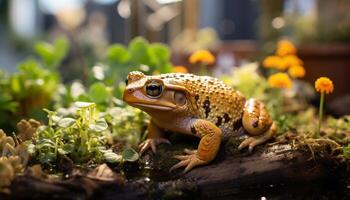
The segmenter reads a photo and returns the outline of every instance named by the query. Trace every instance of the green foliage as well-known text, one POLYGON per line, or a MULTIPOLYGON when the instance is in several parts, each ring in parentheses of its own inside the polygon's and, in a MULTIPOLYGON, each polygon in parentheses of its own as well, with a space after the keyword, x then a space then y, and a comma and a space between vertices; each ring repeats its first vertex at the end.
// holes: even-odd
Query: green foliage
POLYGON ((60 38, 55 40, 53 44, 52 44, 45 42, 40 42, 36 43, 34 48, 36 53, 40 56, 43 63, 47 68, 52 69, 57 68, 67 53, 69 48, 69 45, 67 40, 63 38, 60 38))
POLYGON ((327 126, 331 128, 334 132, 334 134, 338 133, 339 132, 350 132, 350 115, 346 115, 338 119, 331 117, 330 116, 327 120, 327 126))
POLYGON ((109 47, 107 51, 105 63, 100 63, 93 67, 91 74, 92 78, 89 86, 84 86, 78 82, 74 82, 70 85, 66 86, 60 84, 60 77, 57 69, 60 64, 69 50, 69 46, 68 41, 62 38, 55 40, 52 44, 44 42, 39 42, 35 45, 34 50, 40 59, 28 59, 17 65, 18 72, 10 74, 0 70, 0 112, 1 116, 0 123, 0 127, 4 127, 8 130, 14 129, 14 123, 21 118, 30 117, 42 120, 45 116, 41 109, 45 107, 51 108, 52 104, 55 108, 64 107, 70 107, 74 101, 88 101, 95 102, 99 110, 104 111, 109 107, 113 106, 117 100, 115 97, 121 98, 125 86, 124 81, 129 71, 134 70, 140 70, 150 74, 156 71, 163 73, 171 71, 170 56, 169 48, 165 45, 156 43, 151 44, 142 38, 138 37, 131 41, 128 47, 120 44, 115 44, 109 47), (8 126, 11 122, 13 124, 8 126))
POLYGON ((8 120, 13 121, 17 121, 16 115, 25 116, 32 115, 34 110, 38 107, 40 108, 48 103, 45 101, 51 96, 57 81, 57 76, 52 74, 48 73, 40 68, 35 61, 31 60, 27 60, 18 66, 18 72, 9 76, 5 81, 4 78, 1 86, 0 103, 0 113, 2 113, 2 117, 6 121, 0 122, 0 126, 4 123, 8 120))
POLYGON ((154 43, 150 44, 144 39, 140 37, 135 37, 130 43, 128 47, 128 49, 130 53, 132 59, 131 62, 132 65, 146 65, 150 67, 150 69, 148 70, 144 70, 145 73, 150 72, 157 70, 162 73, 169 72, 170 70, 170 66, 171 66, 169 62, 170 56, 170 52, 169 48, 165 45, 158 43, 154 43))
POLYGON ((142 71, 147 74, 151 74, 155 71, 162 73, 166 73, 171 72, 170 53, 169 48, 165 45, 158 43, 149 43, 141 37, 136 37, 129 43, 128 47, 120 44, 116 44, 112 45, 107 49, 106 58, 106 64, 102 66, 106 76, 103 81, 108 85, 113 85, 116 83, 123 82, 129 72, 134 70, 138 70, 142 71))
POLYGON ((29 59, 19 64, 17 68, 18 72, 12 75, 10 79, 10 88, 11 92, 15 99, 23 99, 30 96, 37 95, 51 96, 57 88, 59 81, 59 77, 57 73, 51 71, 44 68, 36 61, 32 59, 29 59))
POLYGON ((125 64, 130 61, 131 57, 129 52, 128 51, 123 45, 119 44, 114 44, 109 47, 107 51, 107 59, 111 62, 113 62, 119 64, 125 64))
POLYGON ((96 82, 92 84, 89 88, 85 88, 78 80, 69 85, 61 85, 60 95, 56 96, 55 102, 55 106, 57 109, 61 107, 71 107, 74 102, 79 101, 83 101, 92 102, 96 103, 97 107, 100 111, 105 111, 107 108, 115 105, 115 102, 119 102, 115 97, 115 91, 118 88, 111 86, 107 86, 102 82, 96 82))
POLYGON ((343 155, 348 159, 350 159, 350 144, 346 145, 348 146, 343 147, 343 155))
MULTIPOLYGON (((29 145, 28 150, 36 160, 42 164, 48 165, 55 168, 55 164, 58 163, 59 158, 64 155, 69 157, 75 164, 79 164, 88 163, 93 164, 100 163, 106 159, 103 155, 107 152, 106 147, 108 135, 108 126, 104 118, 100 116, 96 108, 96 103, 77 102, 75 114, 69 117, 59 115, 55 112, 47 110, 49 122, 47 126, 41 126, 35 135, 35 136, 31 145, 29 145)), ((108 153, 112 154, 113 152, 108 153)))
POLYGON ((111 112, 100 113, 97 108, 95 103, 85 102, 76 102, 72 108, 67 110, 61 110, 53 111, 45 110, 48 114, 48 125, 40 127, 32 140, 32 143, 28 146, 28 150, 36 161, 54 169, 62 156, 66 156, 72 160, 75 165, 83 165, 88 163, 93 165, 104 162, 117 162, 128 161, 132 162, 138 160, 139 157, 136 151, 130 148, 130 146, 135 146, 139 140, 142 129, 141 127, 145 124, 145 115, 140 111, 129 107, 123 108, 115 107, 120 111, 119 113, 111 112), (110 137, 120 142, 126 142, 125 149, 119 149, 120 155, 107 148, 111 144, 110 137), (118 122, 120 115, 127 115, 129 121, 118 122))
POLYGON ((136 147, 139 142, 140 142, 141 138, 141 134, 145 127, 148 121, 148 117, 145 113, 138 109, 128 106, 123 107, 112 107, 107 109, 104 115, 106 120, 109 125, 112 137, 114 141, 122 142, 126 145, 130 147, 136 147))
POLYGON ((139 159, 139 155, 135 150, 131 148, 129 148, 125 149, 122 153, 122 157, 125 161, 134 162, 138 160, 139 159))
MULTIPOLYGON (((6 123, 10 123, 9 122, 11 118, 11 114, 16 112, 16 111, 18 107, 18 102, 14 101, 13 97, 11 94, 11 90, 9 90, 10 75, 8 74, 4 71, 0 69, 0 116, 0 125, 3 125, 6 123)), ((6 128, 3 126, 2 126, 2 128, 6 128)))
POLYGON ((234 69, 231 76, 226 76, 222 77, 224 82, 232 86, 239 91, 247 98, 252 98, 263 99, 266 91, 269 87, 266 79, 259 74, 257 70, 258 68, 258 64, 256 63, 250 63, 234 69))
POLYGON ((347 116, 341 116, 343 117, 337 119, 332 117, 328 117, 326 121, 326 127, 324 130, 328 137, 343 145, 344 146, 348 146, 348 148, 349 150, 350 148, 348 145, 350 144, 350 115, 345 115, 347 116))
POLYGON ((60 78, 57 70, 56 69, 68 51, 68 42, 63 39, 58 39, 52 45, 47 43, 40 42, 35 45, 35 50, 40 56, 42 60, 28 59, 18 64, 16 73, 8 74, 4 71, 0 71, 0 112, 1 116, 0 125, 2 127, 8 127, 9 123, 14 123, 24 117, 33 117, 38 119, 42 119, 44 113, 41 111, 43 107, 47 107, 58 88, 60 82, 60 78))
POLYGON ((279 118, 274 119, 275 122, 278 128, 278 134, 282 134, 285 133, 290 130, 294 128, 295 128, 296 123, 295 120, 295 115, 289 114, 283 114, 278 117, 279 118))
POLYGON ((102 103, 104 102, 111 97, 111 94, 107 87, 102 83, 101 82, 97 82, 93 84, 92 84, 89 89, 88 94, 92 101, 98 103, 102 103))

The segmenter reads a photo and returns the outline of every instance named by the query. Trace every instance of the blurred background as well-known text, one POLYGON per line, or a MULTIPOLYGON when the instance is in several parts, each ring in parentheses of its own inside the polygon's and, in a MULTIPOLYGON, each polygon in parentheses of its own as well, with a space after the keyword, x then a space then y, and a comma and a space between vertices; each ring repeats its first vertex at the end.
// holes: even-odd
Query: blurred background
POLYGON ((188 62, 188 56, 194 51, 200 49, 207 49, 216 54, 215 75, 224 74, 233 67, 253 61, 261 61, 263 57, 274 52, 276 41, 287 36, 298 48, 298 54, 304 62, 307 73, 303 79, 313 84, 317 77, 326 75, 334 81, 336 89, 331 98, 349 99, 350 90, 348 77, 350 73, 350 1, 346 0, 273 0, 161 0, 61 0, 57 1, 47 0, 0 0, 0 67, 10 72, 16 71, 16 65, 22 60, 33 54, 33 45, 39 41, 54 41, 56 37, 67 37, 71 48, 59 69, 63 77, 63 82, 68 82, 80 77, 85 68, 92 68, 98 60, 103 60, 106 56, 106 52, 109 45, 116 43, 127 45, 135 36, 141 36, 150 42, 161 42, 169 45, 171 50, 171 64, 187 66, 191 72, 191 67, 188 62))

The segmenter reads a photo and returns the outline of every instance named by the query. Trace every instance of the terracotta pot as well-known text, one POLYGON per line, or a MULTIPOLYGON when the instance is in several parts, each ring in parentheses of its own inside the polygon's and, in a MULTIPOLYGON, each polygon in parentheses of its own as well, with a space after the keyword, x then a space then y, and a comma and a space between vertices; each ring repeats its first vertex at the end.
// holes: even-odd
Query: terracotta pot
POLYGON ((335 86, 334 94, 326 96, 328 97, 326 98, 333 99, 350 93, 350 44, 307 44, 309 45, 304 45, 299 48, 298 54, 305 64, 306 72, 305 80, 310 83, 313 84, 318 77, 325 76, 329 77, 333 82, 335 86))

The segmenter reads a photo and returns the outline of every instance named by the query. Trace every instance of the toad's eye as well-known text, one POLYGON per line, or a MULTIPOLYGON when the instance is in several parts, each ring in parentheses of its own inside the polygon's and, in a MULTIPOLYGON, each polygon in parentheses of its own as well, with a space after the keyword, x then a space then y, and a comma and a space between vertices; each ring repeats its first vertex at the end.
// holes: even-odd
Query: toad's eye
POLYGON ((154 81, 150 82, 150 83, 146 85, 146 92, 148 96, 153 97, 157 97, 161 95, 163 90, 163 87, 161 83, 160 85, 160 83, 156 81, 154 81))

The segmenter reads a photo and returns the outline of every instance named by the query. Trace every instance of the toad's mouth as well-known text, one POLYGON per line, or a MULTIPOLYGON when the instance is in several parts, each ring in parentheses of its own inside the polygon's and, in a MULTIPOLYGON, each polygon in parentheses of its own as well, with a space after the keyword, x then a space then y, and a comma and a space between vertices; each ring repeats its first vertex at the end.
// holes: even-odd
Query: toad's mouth
POLYGON ((153 109, 162 110, 169 111, 167 110, 172 110, 176 107, 161 105, 148 104, 140 103, 132 103, 131 105, 136 107, 147 108, 145 109, 149 108, 153 109))

